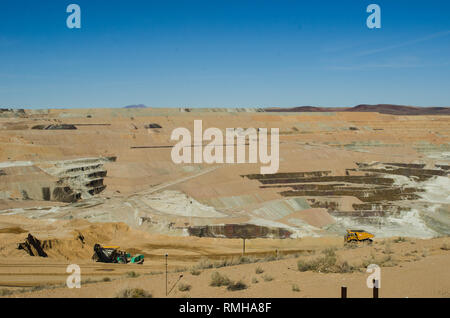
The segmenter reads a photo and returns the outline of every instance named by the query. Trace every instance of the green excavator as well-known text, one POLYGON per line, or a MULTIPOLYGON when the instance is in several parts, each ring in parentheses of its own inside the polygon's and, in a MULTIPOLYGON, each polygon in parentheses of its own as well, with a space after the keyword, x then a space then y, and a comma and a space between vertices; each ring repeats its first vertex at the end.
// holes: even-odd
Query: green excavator
POLYGON ((134 255, 136 256, 131 256, 131 254, 124 251, 121 251, 119 246, 105 246, 98 244, 94 244, 94 253, 92 259, 97 262, 127 264, 127 263, 142 264, 144 263, 144 255, 140 254, 134 255))

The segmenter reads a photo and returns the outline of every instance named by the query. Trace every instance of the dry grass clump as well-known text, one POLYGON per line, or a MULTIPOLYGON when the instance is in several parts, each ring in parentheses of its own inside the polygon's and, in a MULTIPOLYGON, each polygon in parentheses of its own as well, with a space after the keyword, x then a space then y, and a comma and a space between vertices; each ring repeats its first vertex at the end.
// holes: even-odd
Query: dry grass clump
POLYGON ((440 247, 441 250, 445 250, 446 251, 450 250, 450 245, 446 243, 442 243, 444 244, 440 247))
POLYGON ((259 282, 257 278, 255 277, 252 278, 252 283, 255 284, 259 282))
POLYGON ((214 265, 215 268, 219 268, 229 266, 233 266, 243 264, 248 264, 258 262, 258 260, 251 257, 242 256, 238 257, 234 257, 230 259, 224 259, 218 262, 215 262, 214 265))
POLYGON ((262 276, 263 280, 267 282, 269 282, 273 280, 274 278, 271 276, 266 274, 262 276))
MULTIPOLYGON (((1 289, 0 290, 0 297, 5 296, 7 296, 18 293, 18 294, 23 293, 29 292, 33 292, 50 289, 54 289, 64 287, 66 287, 66 283, 62 284, 43 284, 35 286, 28 288, 22 288, 17 290, 1 289)), ((100 281, 94 281, 90 279, 88 279, 89 284, 90 283, 98 282, 100 281)), ((83 285, 86 282, 82 282, 83 285)))
POLYGON ((223 259, 214 263, 207 259, 203 259, 195 266, 194 266, 197 270, 204 269, 219 268, 229 266, 233 266, 243 264, 247 264, 259 262, 260 260, 252 257, 242 256, 240 256, 240 257, 228 259, 223 259))
POLYGON ((354 249, 358 247, 358 246, 357 242, 349 242, 345 244, 345 249, 354 249))
POLYGON ((260 274, 264 273, 264 271, 259 265, 257 268, 256 266, 255 272, 256 274, 260 274))
POLYGON ((400 243, 405 242, 408 240, 404 237, 400 237, 402 236, 399 237, 394 239, 393 242, 396 243, 400 243))
POLYGON ((362 268, 366 268, 371 264, 375 264, 379 266, 390 267, 396 266, 397 264, 390 254, 381 258, 378 258, 371 254, 370 258, 362 262, 361 266, 362 268))
POLYGON ((292 287, 292 291, 296 292, 300 292, 300 289, 298 285, 297 284, 293 284, 292 287))
POLYGON ((232 291, 243 290, 248 288, 248 286, 242 281, 240 280, 236 282, 230 282, 227 288, 228 290, 232 291))
POLYGON ((386 243, 385 245, 385 249, 383 251, 384 254, 393 254, 393 251, 392 251, 390 243, 386 243))
POLYGON ((215 272, 211 275, 211 279, 210 286, 218 287, 223 286, 228 286, 231 282, 231 280, 225 275, 221 275, 220 273, 216 272, 215 272))
POLYGON ((141 275, 133 271, 128 272, 126 273, 127 277, 132 278, 136 278, 140 276, 141 275))
POLYGON ((341 262, 337 262, 335 265, 335 272, 338 273, 350 273, 354 271, 355 269, 354 267, 350 265, 347 261, 343 261, 341 262))
POLYGON ((297 263, 298 270, 302 272, 308 271, 312 271, 324 273, 349 273, 354 271, 355 269, 353 266, 349 265, 347 261, 338 261, 335 251, 337 249, 326 249, 322 251, 323 256, 308 261, 304 260, 299 260, 297 263))
POLYGON ((257 259, 253 257, 241 256, 238 260, 238 264, 249 264, 258 262, 258 259, 257 259))
POLYGON ((323 250, 322 249, 322 254, 324 254, 326 256, 331 257, 335 257, 336 255, 336 253, 335 253, 337 249, 335 248, 327 248, 323 250))
MULTIPOLYGON (((209 259, 205 258, 201 259, 198 264, 197 264, 191 268, 191 275, 193 271, 197 271, 205 269, 218 268, 229 266, 232 266, 244 264, 249 264, 263 262, 267 262, 284 259, 288 257, 287 255, 282 255, 279 251, 276 255, 272 254, 267 256, 263 258, 257 258, 253 257, 245 256, 234 257, 230 259, 223 259, 213 263, 209 259)), ((292 256, 296 258, 300 255, 298 254, 292 256)))
POLYGON ((214 263, 213 266, 215 268, 219 268, 223 267, 230 266, 236 263, 237 262, 232 259, 230 260, 228 259, 223 259, 219 261, 214 263))
POLYGON ((214 267, 214 264, 209 260, 205 258, 202 258, 196 266, 199 269, 209 269, 214 267))
POLYGON ((14 293, 11 290, 7 289, 0 289, 0 296, 8 296, 12 294, 14 293))
POLYGON ((125 289, 119 292, 117 296, 117 298, 152 298, 152 294, 151 294, 144 290, 139 288, 134 288, 130 289, 125 289))
POLYGON ((268 255, 270 256, 267 256, 261 261, 265 262, 269 262, 277 260, 277 256, 273 255, 268 255))
POLYGON ((196 276, 200 275, 200 274, 203 272, 195 267, 192 267, 190 271, 191 275, 196 276))
POLYGON ((146 276, 151 275, 156 275, 163 274, 163 272, 161 271, 151 271, 147 273, 144 273, 142 274, 146 276))
POLYGON ((182 292, 190 291, 192 287, 191 285, 182 283, 178 286, 178 290, 182 292))

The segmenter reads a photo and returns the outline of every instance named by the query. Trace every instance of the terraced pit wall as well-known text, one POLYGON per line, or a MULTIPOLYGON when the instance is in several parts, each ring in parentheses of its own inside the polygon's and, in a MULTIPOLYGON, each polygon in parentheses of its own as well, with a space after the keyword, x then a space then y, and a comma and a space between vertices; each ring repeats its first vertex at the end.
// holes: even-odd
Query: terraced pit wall
POLYGON ((220 225, 207 225, 203 226, 189 227, 188 230, 190 236, 205 237, 230 238, 243 238, 247 239, 258 238, 276 238, 280 239, 289 238, 292 234, 291 232, 285 229, 279 228, 268 227, 251 224, 224 224, 220 225))
POLYGON ((6 199, 13 199, 55 201, 70 203, 93 196, 103 191, 106 187, 103 182, 108 173, 103 164, 107 162, 116 161, 116 157, 109 157, 105 158, 83 158, 70 160, 49 162, 29 163, 25 165, 15 164, 14 162, 8 163, 3 163, 2 173, 0 173, 0 194, 6 199))
POLYGON ((447 166, 437 166, 425 170, 425 164, 385 163, 368 164, 364 163, 357 163, 358 169, 346 169, 346 175, 330 175, 330 171, 294 172, 280 173, 269 175, 254 174, 242 176, 249 179, 260 181, 260 188, 279 188, 281 196, 288 197, 305 197, 313 208, 326 208, 329 213, 336 216, 350 215, 363 217, 374 216, 384 216, 396 214, 411 209, 403 202, 416 200, 420 198, 420 193, 425 191, 419 187, 397 185, 394 180, 395 176, 403 176, 415 181, 425 181, 435 177, 444 177, 449 176, 447 166), (336 198, 344 197, 354 197, 362 202, 352 204, 353 210, 343 210, 336 198))

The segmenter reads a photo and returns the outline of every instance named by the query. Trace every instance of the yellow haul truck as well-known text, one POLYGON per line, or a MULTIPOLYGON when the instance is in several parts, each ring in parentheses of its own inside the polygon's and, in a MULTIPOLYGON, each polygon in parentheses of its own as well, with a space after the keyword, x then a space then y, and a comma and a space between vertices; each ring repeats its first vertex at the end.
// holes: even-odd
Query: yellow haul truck
POLYGON ((374 235, 363 230, 347 230, 347 234, 345 236, 345 241, 346 243, 353 242, 362 242, 366 241, 370 242, 374 241, 371 239, 375 236, 374 235))

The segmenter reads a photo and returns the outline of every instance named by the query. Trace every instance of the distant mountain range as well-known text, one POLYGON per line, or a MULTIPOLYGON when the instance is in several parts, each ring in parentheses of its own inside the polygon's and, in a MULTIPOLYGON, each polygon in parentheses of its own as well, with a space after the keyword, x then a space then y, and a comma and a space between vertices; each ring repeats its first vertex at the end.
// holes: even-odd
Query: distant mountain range
MULTIPOLYGON (((450 115, 450 107, 423 107, 387 104, 379 104, 375 105, 363 104, 352 107, 328 107, 306 106, 302 106, 287 108, 279 108, 277 107, 265 108, 264 111, 269 112, 375 112, 383 114, 398 115, 450 115)), ((141 104, 132 105, 125 106, 122 108, 148 108, 148 106, 141 104)))
POLYGON ((382 114, 399 115, 450 115, 450 107, 422 107, 410 106, 387 104, 380 104, 374 105, 362 104, 352 107, 325 107, 307 106, 303 106, 288 108, 266 108, 265 112, 377 112, 382 114))
POLYGON ((125 106, 122 108, 147 108, 147 106, 143 104, 138 104, 136 105, 131 105, 125 106))

